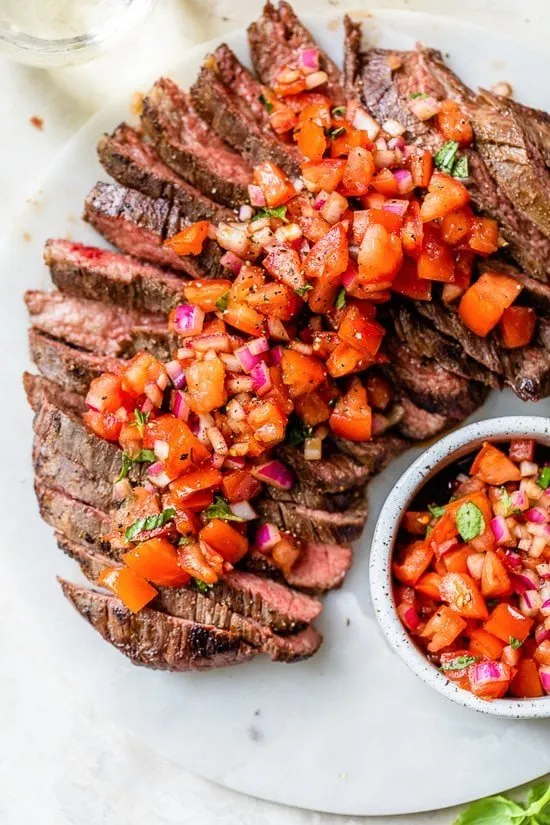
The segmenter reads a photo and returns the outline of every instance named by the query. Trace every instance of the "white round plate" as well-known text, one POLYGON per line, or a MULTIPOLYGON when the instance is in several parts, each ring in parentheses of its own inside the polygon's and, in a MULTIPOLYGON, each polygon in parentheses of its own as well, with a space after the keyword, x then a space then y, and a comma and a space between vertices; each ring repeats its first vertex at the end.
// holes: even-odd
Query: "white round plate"
MULTIPOLYGON (((329 595, 320 624, 326 643, 314 659, 294 666, 258 660, 235 669, 201 674, 169 674, 133 667, 78 617, 57 588, 56 573, 77 579, 76 566, 57 551, 49 528, 40 521, 32 489, 31 454, 31 416, 19 381, 28 363, 26 336, 27 319, 21 296, 25 288, 49 288, 48 274, 41 262, 42 245, 49 235, 102 243, 80 219, 84 197, 98 178, 106 178, 96 161, 95 148, 99 135, 130 115, 126 101, 100 112, 69 142, 21 218, 3 250, 0 307, 0 332, 5 393, 1 413, 3 471, 0 482, 0 501, 4 564, 2 572, 35 619, 37 643, 48 649, 54 669, 72 681, 75 690, 157 752, 215 782, 252 795, 290 805, 349 815, 409 813, 453 805, 533 779, 549 769, 549 724, 484 717, 453 704, 422 683, 386 644, 374 617, 368 593, 368 551, 376 517, 393 483, 421 451, 411 450, 375 480, 370 489, 371 516, 362 541, 357 545, 355 565, 342 590, 329 595)), ((435 16, 383 11, 374 16, 363 14, 365 34, 375 45, 410 49, 418 39, 449 54, 449 63, 472 86, 510 80, 520 101, 543 108, 548 66, 544 56, 486 30, 435 16)), ((494 393, 476 418, 517 414, 550 414, 550 402, 526 406, 509 393, 494 393)), ((334 58, 341 61, 341 9, 308 21, 315 36, 334 58)), ((207 47, 192 50, 172 76, 183 85, 192 83, 207 47)), ((227 39, 242 59, 248 61, 245 33, 240 30, 227 39)))

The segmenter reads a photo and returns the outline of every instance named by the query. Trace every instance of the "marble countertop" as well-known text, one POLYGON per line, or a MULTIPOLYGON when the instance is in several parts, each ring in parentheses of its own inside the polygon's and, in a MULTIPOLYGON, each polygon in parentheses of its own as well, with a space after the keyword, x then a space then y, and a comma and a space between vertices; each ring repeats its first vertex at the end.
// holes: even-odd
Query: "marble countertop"
MULTIPOLYGON (((4 825, 177 825, 324 825, 337 822, 394 825, 451 825, 457 810, 405 817, 349 819, 286 808, 235 794, 194 776, 154 754, 108 720, 99 717, 90 706, 73 693, 61 674, 52 672, 35 639, 24 610, 5 577, 0 579, 0 738, 0 822, 4 825)), ((25 200, 37 192, 41 177, 61 147, 106 99, 106 88, 116 95, 142 88, 177 61, 186 47, 242 26, 258 14, 263 3, 258 0, 160 0, 147 25, 133 35, 116 55, 105 55, 91 64, 48 72, 11 63, 0 53, 0 114, 4 163, 0 171, 0 237, 6 233, 25 200), (30 122, 34 116, 43 119, 41 130, 30 122)), ((446 0, 373 0, 369 3, 332 0, 294 0, 297 11, 325 10, 327 5, 358 8, 397 7, 472 19, 484 25, 494 25, 524 40, 538 43, 548 30, 546 0, 446 0)), ((0 556, 7 550, 0 544, 0 556)))

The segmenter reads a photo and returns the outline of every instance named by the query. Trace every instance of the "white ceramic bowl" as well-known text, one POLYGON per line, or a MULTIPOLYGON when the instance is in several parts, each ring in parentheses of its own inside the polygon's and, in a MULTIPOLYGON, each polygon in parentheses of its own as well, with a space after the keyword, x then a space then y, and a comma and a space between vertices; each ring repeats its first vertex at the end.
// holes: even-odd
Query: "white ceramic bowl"
POLYGON ((370 559, 370 588, 377 618, 390 644, 406 663, 422 680, 448 698, 466 707, 488 714, 513 718, 550 718, 550 695, 536 699, 500 699, 488 702, 457 686, 443 675, 436 666, 432 665, 410 639, 397 614, 392 592, 391 573, 391 559, 402 516, 417 493, 430 479, 449 464, 480 447, 483 441, 505 441, 511 438, 532 438, 550 446, 550 418, 514 416, 496 418, 474 423, 454 431, 427 449, 408 469, 393 488, 380 514, 374 534, 370 559))

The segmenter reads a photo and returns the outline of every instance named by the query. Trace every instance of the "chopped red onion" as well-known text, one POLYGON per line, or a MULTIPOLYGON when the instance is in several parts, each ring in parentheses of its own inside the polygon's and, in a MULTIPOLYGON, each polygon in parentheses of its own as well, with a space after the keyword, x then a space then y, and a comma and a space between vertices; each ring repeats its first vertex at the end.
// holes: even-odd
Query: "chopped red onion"
POLYGON ((196 306, 191 304, 180 304, 174 309, 173 323, 176 333, 186 337, 199 334, 202 330, 204 322, 205 314, 203 310, 196 306))
POLYGON ((214 452, 210 458, 210 466, 214 469, 220 469, 224 466, 225 460, 225 456, 214 452))
POLYGON ((377 137, 380 131, 380 126, 376 120, 362 107, 358 106, 355 111, 352 121, 352 126, 359 130, 366 131, 370 141, 374 141, 377 137))
POLYGON ((491 524, 491 528, 497 544, 507 544, 512 539, 508 526, 504 517, 500 515, 492 519, 491 524))
POLYGON ((276 346, 271 349, 270 354, 271 359, 273 366, 277 366, 281 361, 284 350, 283 346, 276 346))
POLYGON ((141 407, 141 411, 145 414, 152 412, 155 406, 149 398, 146 398, 141 407))
POLYGON ((224 463, 224 467, 235 470, 240 470, 245 468, 246 462, 245 458, 240 456, 231 456, 229 455, 225 457, 224 463))
POLYGON ((519 490, 515 490, 511 495, 511 499, 512 505, 515 509, 526 510, 529 505, 528 499, 524 491, 519 490))
POLYGON ((374 162, 377 169, 389 168, 395 164, 395 150, 376 150, 373 155, 374 162))
POLYGON ((234 515, 246 521, 250 521, 255 519, 258 517, 256 513, 248 501, 245 500, 233 503, 228 506, 234 515))
POLYGON ((255 207, 266 207, 266 202, 265 197, 263 191, 260 186, 252 184, 248 184, 248 192, 251 205, 255 207))
POLYGON ((545 665, 539 667, 539 674, 541 681, 542 686, 546 694, 550 694, 550 666, 545 665))
POLYGON ((161 461, 151 464, 147 471, 148 480, 156 487, 161 488, 165 487, 170 483, 170 479, 164 469, 164 467, 161 461))
POLYGON ((317 195, 313 204, 313 208, 319 211, 325 205, 328 200, 329 195, 326 191, 321 191, 317 195))
POLYGON ((227 381, 227 389, 232 394, 251 392, 254 386, 254 382, 250 376, 240 375, 230 377, 227 381))
POLYGON ((180 389, 185 386, 186 380, 183 368, 178 360, 174 360, 165 364, 166 370, 175 388, 180 389))
POLYGON ((312 438, 306 438, 304 442, 304 458, 309 461, 318 460, 322 459, 322 440, 317 437, 312 438))
POLYGON ((210 440, 208 436, 208 430, 215 425, 214 418, 209 414, 198 414, 198 425, 196 435, 203 445, 210 446, 210 440))
POLYGON ((482 575, 482 571, 485 555, 481 553, 473 553, 468 556, 466 562, 470 575, 475 579, 480 580, 482 575))
POLYGON ((268 332, 270 337, 278 340, 287 341, 289 340, 289 336, 282 322, 275 318, 268 318, 267 321, 268 332))
POLYGON ((187 422, 189 416, 190 410, 183 392, 179 390, 177 390, 172 393, 171 402, 171 408, 175 417, 185 422, 187 422))
POLYGON ((166 461, 169 455, 169 445, 167 441, 160 439, 156 439, 154 442, 154 452, 157 457, 160 461, 166 461))
POLYGON ((535 616, 539 611, 542 605, 542 601, 539 593, 535 590, 528 590, 519 597, 519 609, 524 616, 531 617, 535 616))
POLYGON ((216 454, 221 455, 225 457, 228 453, 228 447, 225 439, 221 431, 217 426, 207 428, 206 433, 210 441, 212 448, 216 454))
POLYGON ((440 103, 432 96, 425 97, 421 96, 411 100, 409 106, 412 111, 419 120, 424 121, 433 117, 440 111, 440 103))
POLYGON ((222 266, 230 270, 233 274, 238 275, 243 265, 244 261, 233 252, 228 251, 220 258, 220 262, 222 266))
POLYGON ((546 580, 550 579, 550 564, 546 563, 542 563, 537 566, 537 571, 542 580, 546 580))
POLYGON ((405 150, 405 145, 406 147, 404 136, 400 135, 392 138, 388 141, 387 148, 392 149, 396 149, 405 150))
POLYGON ((251 205, 247 204, 240 205, 239 214, 239 220, 243 222, 250 221, 253 215, 253 210, 251 205))
POLYGON ((416 610, 413 605, 407 605, 405 609, 401 615, 402 620, 408 629, 414 631, 419 627, 420 623, 420 619, 416 610))
POLYGON ((156 382, 149 382, 145 385, 144 392, 148 400, 152 403, 153 407, 161 408, 163 401, 163 393, 156 382))
POLYGON ((293 475, 286 466, 277 460, 273 460, 256 467, 252 471, 252 475, 262 481, 281 490, 288 490, 292 488, 294 481, 293 475))
POLYGON ((539 468, 537 464, 533 462, 527 461, 522 461, 519 467, 522 478, 529 477, 538 476, 539 472, 539 468))
POLYGON ((255 540, 255 544, 259 551, 264 552, 264 553, 272 549, 281 539, 281 535, 277 527, 271 523, 265 523, 260 526, 256 534, 255 540))
MULTIPOLYGON (((388 143, 385 138, 381 137, 377 138, 374 145, 376 150, 381 151, 386 151, 388 148, 388 143)), ((390 147, 393 148, 395 147, 390 147)))
POLYGON ((394 119, 390 118, 385 121, 382 125, 382 130, 392 138, 396 138, 403 135, 407 130, 406 126, 405 126, 400 122, 394 119))
POLYGON ((259 361, 252 369, 250 373, 253 383, 253 388, 257 395, 261 397, 267 393, 272 389, 272 383, 269 369, 265 361, 259 361))
POLYGON ((235 350, 234 354, 238 359, 245 372, 250 373, 253 368, 258 362, 262 360, 263 353, 269 351, 269 344, 266 337, 261 337, 250 342, 242 346, 235 350))
POLYGON ((414 184, 411 172, 407 169, 396 169, 393 174, 397 182, 397 187, 400 194, 406 194, 412 192, 414 188, 414 184))
POLYGON ((517 569, 521 568, 522 564, 522 559, 520 555, 516 552, 511 550, 506 550, 506 560, 508 567, 513 569, 517 569))
POLYGON ((502 663, 490 660, 486 660, 472 665, 470 671, 472 684, 482 685, 495 682, 507 680, 508 676, 507 671, 502 663))
POLYGON ((298 55, 298 65, 304 75, 308 75, 319 70, 319 50, 315 48, 303 48, 298 55))
POLYGON ((518 573, 512 574, 511 579, 513 590, 519 594, 523 594, 528 591, 538 590, 540 581, 536 572, 525 569, 518 573))
POLYGON ((114 482, 113 487, 113 499, 119 502, 124 500, 131 494, 132 490, 130 482, 128 478, 123 478, 118 481, 114 482))
POLYGON ((326 72, 322 71, 316 71, 312 73, 305 76, 305 84, 307 89, 312 89, 324 84, 328 82, 328 76, 326 72))
POLYGON ((195 351, 202 352, 206 352, 210 350, 217 352, 229 352, 230 348, 229 335, 220 332, 219 333, 215 333, 200 335, 194 338, 190 343, 191 348, 195 351))
POLYGON ((547 511, 540 507, 533 507, 525 512, 525 517, 527 521, 532 522, 536 524, 544 524, 550 520, 549 516, 547 511))
POLYGON ((544 623, 539 624, 535 630, 535 640, 538 647, 543 641, 550 639, 550 628, 545 627, 544 623))
POLYGON ((402 199, 388 199, 383 203, 382 209, 393 213, 401 217, 404 216, 409 206, 409 201, 402 199))
POLYGON ((437 546, 437 552, 438 556, 441 556, 453 549, 457 546, 458 542, 456 538, 452 538, 443 542, 437 546))

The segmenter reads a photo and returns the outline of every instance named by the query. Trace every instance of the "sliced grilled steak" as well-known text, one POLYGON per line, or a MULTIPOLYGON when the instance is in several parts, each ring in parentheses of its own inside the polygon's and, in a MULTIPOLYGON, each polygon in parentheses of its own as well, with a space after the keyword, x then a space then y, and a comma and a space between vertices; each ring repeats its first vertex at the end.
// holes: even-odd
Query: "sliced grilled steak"
POLYGON ((126 123, 121 123, 111 135, 104 135, 98 145, 98 153, 100 161, 107 172, 118 182, 124 186, 137 190, 153 198, 162 198, 177 204, 190 222, 208 220, 216 223, 234 219, 235 215, 231 210, 205 196, 197 188, 186 181, 162 161, 152 146, 144 141, 139 133, 126 123))
MULTIPOLYGON (((296 662, 310 657, 318 650, 322 642, 322 637, 316 629, 312 627, 293 635, 281 636, 252 620, 239 615, 223 605, 194 590, 182 588, 157 587, 158 595, 150 605, 151 608, 167 613, 174 617, 191 621, 204 625, 211 625, 235 634, 253 647, 270 656, 273 661, 296 662)), ((95 550, 67 540, 61 535, 56 536, 59 547, 78 563, 84 574, 92 583, 97 584, 99 575, 103 568, 114 565, 109 557, 98 554, 95 550)))
POLYGON ((236 634, 210 626, 174 617, 146 608, 134 615, 122 602, 114 597, 59 579, 64 594, 77 610, 102 636, 135 664, 141 664, 156 669, 178 671, 204 670, 238 664, 253 658, 257 651, 242 641, 236 634))
POLYGON ((97 477, 94 473, 62 454, 51 440, 43 441, 39 438, 35 438, 33 449, 33 465, 35 473, 47 484, 67 492, 84 503, 102 511, 107 511, 113 506, 112 481, 97 477))
POLYGON ((26 291, 25 300, 34 327, 42 332, 99 355, 115 356, 123 354, 130 356, 143 349, 154 352, 158 357, 166 359, 170 356, 170 338, 167 325, 166 316, 141 313, 123 308, 81 298, 76 298, 57 292, 26 291))
MULTIPOLYGON (((283 461, 292 467, 301 486, 305 486, 320 490, 324 493, 335 493, 354 488, 365 483, 370 475, 369 469, 356 463, 347 455, 343 455, 335 451, 318 461, 309 461, 304 458, 303 450, 283 444, 278 451, 283 461)), ((327 441, 324 446, 328 446, 327 441)))
POLYGON ((28 334, 30 355, 40 372, 44 377, 57 384, 67 391, 82 395, 86 395, 91 381, 105 371, 118 372, 121 363, 119 359, 103 356, 98 356, 75 348, 60 342, 30 327, 28 334))
POLYGON ((406 440, 398 436, 389 434, 381 436, 369 442, 353 442, 339 438, 334 439, 336 448, 362 466, 369 477, 378 473, 391 461, 407 449, 410 445, 406 440))
POLYGON ((214 278, 222 275, 223 269, 220 263, 221 249, 214 241, 207 238, 200 255, 180 256, 163 246, 164 241, 176 234, 190 223, 183 211, 178 205, 164 198, 151 198, 139 192, 119 185, 98 182, 86 198, 84 218, 111 243, 122 251, 152 263, 168 267, 187 274, 194 278, 214 278))
MULTIPOLYGON (((259 20, 251 24, 248 29, 248 36, 254 67, 263 84, 273 86, 280 71, 284 66, 296 66, 299 51, 304 48, 318 48, 310 33, 296 16, 290 5, 282 0, 277 8, 268 1, 259 20)), ((328 74, 328 83, 315 89, 327 94, 336 105, 345 103, 340 70, 325 53, 320 52, 320 68, 328 74)))
POLYGON ((252 170, 242 158, 225 144, 195 112, 187 95, 170 80, 162 77, 153 87, 144 100, 141 121, 144 130, 153 142, 161 159, 176 172, 210 198, 228 206, 237 207, 247 200, 247 186, 251 182, 252 170))
POLYGON ((356 510, 348 509, 341 512, 328 512, 324 510, 314 510, 289 502, 272 500, 268 496, 264 496, 257 503, 256 509, 264 521, 271 522, 281 529, 289 532, 301 541, 322 544, 335 544, 348 545, 360 536, 367 516, 366 510, 356 510))
POLYGON ((177 304, 185 300, 183 289, 185 283, 180 276, 173 274, 153 265, 144 263, 130 256, 59 239, 51 239, 46 242, 44 253, 45 262, 49 267, 52 280, 59 290, 69 295, 118 305, 141 312, 166 314, 177 304))
MULTIPOLYGON (((385 343, 391 359, 388 369, 397 386, 413 399, 415 406, 431 413, 460 422, 472 413, 483 403, 488 393, 488 388, 446 370, 435 361, 417 355, 408 347, 399 341, 391 339, 385 343)), ((406 406, 410 410, 410 403, 406 406)))
POLYGON ((64 389, 43 376, 38 376, 25 372, 23 375, 23 384, 28 403, 34 412, 37 412, 48 398, 54 400, 65 409, 72 411, 75 415, 79 416, 86 409, 84 399, 81 394, 64 389))
MULTIPOLYGON (((286 583, 301 590, 313 592, 325 592, 340 586, 351 566, 352 560, 352 550, 348 547, 330 544, 317 544, 312 542, 305 544, 300 555, 291 572, 286 579, 286 583)), ((283 577, 281 570, 265 555, 252 549, 243 560, 244 569, 282 581, 283 577)))
POLYGON ((111 530, 111 519, 107 514, 76 499, 71 497, 66 493, 46 483, 39 477, 35 477, 34 488, 41 516, 49 525, 72 541, 79 543, 85 542, 96 546, 104 552, 109 552, 109 544, 100 538, 111 530))
POLYGON ((295 145, 286 143, 273 132, 264 106, 260 103, 259 98, 262 94, 262 86, 240 62, 229 48, 224 43, 211 55, 207 57, 195 82, 190 91, 191 99, 196 110, 218 135, 243 155, 252 166, 267 160, 273 161, 291 175, 295 176, 300 173, 300 154, 295 145))
POLYGON ((415 404, 404 394, 402 394, 399 402, 402 409, 402 414, 398 426, 399 432, 406 438, 416 441, 424 441, 435 437, 453 424, 456 424, 458 419, 432 412, 420 407, 415 404))
POLYGON ((489 258, 479 263, 478 270, 481 273, 488 271, 502 272, 515 278, 523 284, 523 291, 522 296, 527 296, 529 305, 537 309, 539 314, 546 315, 550 315, 550 285, 534 278, 515 266, 509 264, 497 258, 489 258))

